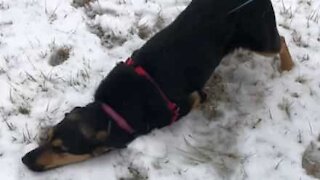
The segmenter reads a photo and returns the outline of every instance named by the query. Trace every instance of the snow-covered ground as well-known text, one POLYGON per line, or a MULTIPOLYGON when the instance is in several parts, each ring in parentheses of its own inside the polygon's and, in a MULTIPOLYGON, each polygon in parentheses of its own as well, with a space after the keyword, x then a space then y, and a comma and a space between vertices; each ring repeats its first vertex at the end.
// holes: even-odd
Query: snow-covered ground
POLYGON ((169 180, 201 180, 205 179, 216 180, 311 180, 302 167, 302 155, 311 142, 318 140, 320 128, 320 10, 320 0, 273 0, 280 33, 286 37, 296 67, 292 71, 282 73, 278 72, 279 58, 265 58, 242 50, 227 57, 216 70, 217 78, 211 80, 217 84, 208 89, 211 98, 201 112, 194 112, 172 126, 153 132, 134 141, 127 149, 121 150, 81 163, 42 173, 31 172, 21 162, 21 157, 27 152, 35 147, 45 128, 60 121, 65 113, 74 107, 84 105, 91 101, 95 89, 101 80, 117 62, 125 60, 133 51, 141 46, 148 38, 171 22, 188 4, 190 0, 98 0, 85 7, 78 7, 80 0, 74 5, 71 0, 0 0, 0 179, 7 180, 27 179, 32 180, 72 180, 103 179, 142 180, 146 179, 169 180), (55 60, 61 47, 67 60, 61 64, 55 60))

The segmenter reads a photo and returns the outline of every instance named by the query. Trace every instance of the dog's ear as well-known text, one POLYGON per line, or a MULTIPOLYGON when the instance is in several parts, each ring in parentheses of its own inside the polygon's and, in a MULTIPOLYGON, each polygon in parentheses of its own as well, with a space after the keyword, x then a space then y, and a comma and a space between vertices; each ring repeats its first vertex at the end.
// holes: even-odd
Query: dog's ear
POLYGON ((88 139, 92 139, 92 138, 95 134, 95 133, 94 129, 90 127, 85 124, 82 124, 82 122, 79 126, 79 128, 82 134, 88 139))
POLYGON ((109 135, 108 132, 103 130, 97 132, 96 133, 94 129, 84 124, 81 124, 79 128, 81 132, 86 138, 91 140, 92 141, 96 144, 100 144, 106 141, 109 135))
POLYGON ((72 112, 66 113, 65 114, 65 118, 72 120, 77 120, 81 118, 80 114, 81 110, 81 107, 75 107, 75 108, 70 111, 72 112))

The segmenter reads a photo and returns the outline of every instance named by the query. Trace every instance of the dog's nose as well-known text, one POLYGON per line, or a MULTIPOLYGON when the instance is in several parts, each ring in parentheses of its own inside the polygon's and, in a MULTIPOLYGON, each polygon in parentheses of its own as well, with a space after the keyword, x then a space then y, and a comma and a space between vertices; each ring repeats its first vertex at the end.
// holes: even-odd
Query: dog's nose
POLYGON ((23 157, 22 156, 22 161, 30 170, 38 172, 44 171, 44 167, 42 165, 38 165, 36 162, 36 156, 34 151, 32 151, 28 153, 23 157))

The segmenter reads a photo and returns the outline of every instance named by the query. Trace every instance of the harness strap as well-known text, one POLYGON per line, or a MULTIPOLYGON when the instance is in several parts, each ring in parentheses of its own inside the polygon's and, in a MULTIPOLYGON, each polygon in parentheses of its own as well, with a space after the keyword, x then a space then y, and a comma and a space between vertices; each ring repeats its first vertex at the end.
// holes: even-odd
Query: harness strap
POLYGON ((113 108, 106 104, 102 104, 102 108, 105 112, 107 114, 113 119, 120 128, 131 134, 133 134, 135 131, 122 116, 113 109, 113 108))
MULTIPOLYGON (((134 67, 136 73, 141 76, 144 77, 149 80, 158 91, 163 99, 164 99, 166 103, 168 108, 172 113, 173 114, 171 119, 171 123, 173 123, 178 119, 179 113, 179 108, 174 102, 170 101, 168 97, 165 94, 154 80, 145 70, 142 66, 138 66, 134 67)), ((132 58, 128 58, 126 62, 127 65, 132 66, 134 65, 134 62, 132 58)))
MULTIPOLYGON (((179 112, 179 107, 173 102, 169 100, 169 99, 150 75, 148 74, 142 66, 135 66, 134 69, 136 73, 140 76, 144 77, 152 83, 152 84, 158 91, 166 103, 168 108, 172 113, 171 124, 178 120, 179 112)), ((103 103, 102 108, 106 114, 108 114, 116 123, 119 127, 125 131, 130 134, 134 134, 136 132, 135 131, 121 115, 115 111, 112 107, 107 104, 103 103)), ((126 62, 127 66, 133 66, 134 62, 132 58, 128 58, 126 62)))

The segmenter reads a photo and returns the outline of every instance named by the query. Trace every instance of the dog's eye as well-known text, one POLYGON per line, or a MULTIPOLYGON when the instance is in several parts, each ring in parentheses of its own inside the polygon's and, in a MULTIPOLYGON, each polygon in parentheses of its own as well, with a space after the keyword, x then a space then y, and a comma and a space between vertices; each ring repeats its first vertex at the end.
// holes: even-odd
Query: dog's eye
POLYGON ((59 147, 52 147, 53 151, 57 153, 63 153, 67 152, 67 148, 63 146, 59 147))

